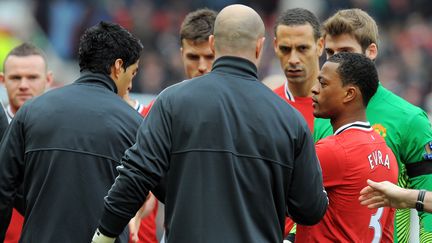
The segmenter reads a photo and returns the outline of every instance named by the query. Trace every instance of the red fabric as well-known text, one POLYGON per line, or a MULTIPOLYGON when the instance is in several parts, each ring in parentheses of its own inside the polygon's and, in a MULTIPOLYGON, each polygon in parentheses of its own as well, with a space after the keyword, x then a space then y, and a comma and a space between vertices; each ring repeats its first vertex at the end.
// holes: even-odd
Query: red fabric
POLYGON ((146 117, 149 112, 155 101, 156 100, 152 100, 148 105, 144 107, 145 108, 141 111, 141 115, 144 117, 146 117))
POLYGON ((376 232, 380 238, 380 242, 393 242, 394 209, 384 208, 371 210, 360 204, 358 199, 360 190, 367 185, 366 180, 382 181, 386 180, 397 184, 398 170, 398 164, 392 152, 378 134, 371 129, 366 130, 352 127, 335 136, 331 136, 317 142, 316 147, 317 154, 322 168, 324 185, 328 194, 329 202, 328 209, 323 219, 315 226, 305 226, 297 225, 296 243, 309 242, 371 242, 376 232))
POLYGON ((310 97, 294 97, 294 101, 289 100, 286 95, 285 86, 285 84, 273 90, 278 96, 279 96, 294 107, 295 108, 301 113, 306 121, 311 133, 313 133, 314 123, 313 108, 312 103, 312 98, 310 97))
MULTIPOLYGON (((139 230, 138 235, 139 239, 138 243, 158 243, 156 232, 156 218, 158 210, 158 203, 157 199, 153 210, 147 217, 146 217, 142 219, 139 230)), ((129 243, 132 243, 131 239, 130 241, 129 239, 129 243)))
POLYGON ((13 211, 10 223, 6 233, 4 243, 17 243, 20 237, 24 221, 24 219, 22 215, 17 211, 14 208, 13 211))

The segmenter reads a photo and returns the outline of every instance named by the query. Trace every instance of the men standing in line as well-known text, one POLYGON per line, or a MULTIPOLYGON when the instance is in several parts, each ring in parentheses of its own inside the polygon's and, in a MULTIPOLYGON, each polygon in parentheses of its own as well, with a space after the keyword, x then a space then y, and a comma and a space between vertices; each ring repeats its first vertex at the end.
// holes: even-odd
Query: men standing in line
MULTIPOLYGON (((372 98, 366 110, 366 115, 372 126, 385 140, 394 153, 399 165, 399 179, 398 184, 403 187, 408 188, 432 190, 432 151, 432 132, 430 123, 426 113, 422 110, 399 97, 379 84, 377 92, 372 98)), ((323 27, 325 42, 325 50, 327 57, 342 52, 362 53, 374 61, 378 56, 378 28, 375 21, 365 12, 359 9, 347 9, 338 11, 324 22, 323 27)), ((395 242, 408 242, 410 214, 408 209, 397 210, 395 220, 395 242)), ((420 219, 420 242, 432 242, 432 213, 419 213, 420 219)), ((329 120, 316 119, 314 134, 315 140, 321 139, 332 134, 332 128, 329 120)))
MULTIPOLYGON (((3 240, 16 192, 19 186, 23 183, 26 204, 24 217, 25 221, 20 241, 25 242, 90 242, 98 218, 102 215, 103 199, 118 174, 115 167, 120 165, 120 159, 125 150, 134 144, 136 132, 142 120, 141 116, 126 103, 122 99, 138 68, 138 62, 142 48, 140 41, 119 25, 105 22, 101 22, 85 31, 81 38, 79 48, 79 62, 81 77, 72 84, 46 93, 36 99, 26 102, 15 116, 3 139, 0 150, 0 240, 3 240)), ((121 238, 122 242, 127 242, 128 236, 126 231, 121 238)))
POLYGON ((324 64, 318 77, 319 83, 312 88, 314 117, 329 118, 335 135, 322 139, 316 143, 316 149, 323 174, 323 182, 329 198, 329 207, 322 221, 315 226, 306 226, 298 225, 295 242, 303 243, 312 242, 393 242, 394 209, 388 208, 380 208, 376 210, 370 210, 360 205, 357 200, 360 190, 366 186, 366 179, 385 180, 396 183, 398 175, 398 166, 395 156, 382 137, 374 131, 367 120, 365 111, 367 104, 378 88, 378 75, 374 63, 364 55, 351 53, 339 53, 329 58, 324 64))
MULTIPOLYGON (((46 57, 42 50, 29 43, 23 43, 12 49, 7 55, 4 61, 3 71, 0 75, 0 81, 4 86, 7 92, 9 103, 5 109, 7 116, 7 122, 10 123, 12 119, 23 104, 28 100, 43 94, 48 87, 52 84, 53 80, 52 72, 48 70, 48 67, 46 57)), ((22 230, 24 218, 14 207, 12 214, 11 221, 4 240, 7 243, 14 243, 18 241, 22 230)), ((18 198, 16 203, 23 204, 19 201, 23 198, 18 198)))
POLYGON ((276 96, 257 79, 257 69, 264 41, 264 24, 258 14, 250 8, 243 5, 230 5, 220 12, 215 20, 214 35, 210 37, 210 45, 215 54, 215 61, 211 72, 206 75, 182 82, 167 89, 158 96, 153 107, 138 132, 136 144, 125 153, 122 166, 118 168, 119 174, 105 201, 105 210, 92 242, 112 242, 128 222, 147 195, 163 177, 167 177, 166 198, 166 242, 281 242, 286 210, 299 223, 310 225, 318 222, 326 211, 328 201, 322 186, 322 176, 315 153, 314 145, 308 128, 298 111, 276 96), (253 102, 254 109, 249 108, 253 102), (309 193, 304 193, 306 187, 309 193))

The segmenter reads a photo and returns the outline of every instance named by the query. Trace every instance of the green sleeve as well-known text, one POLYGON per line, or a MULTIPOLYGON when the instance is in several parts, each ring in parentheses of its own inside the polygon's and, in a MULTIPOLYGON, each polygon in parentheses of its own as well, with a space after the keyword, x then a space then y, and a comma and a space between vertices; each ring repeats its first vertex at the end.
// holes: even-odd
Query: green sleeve
POLYGON ((424 160, 424 155, 426 152, 426 147, 427 143, 432 141, 432 132, 430 122, 425 112, 419 112, 409 120, 406 129, 401 129, 406 132, 402 136, 403 140, 402 141, 401 148, 405 148, 400 150, 401 156, 401 161, 405 161, 405 164, 410 163, 418 162, 424 160))
POLYGON ((333 134, 333 129, 330 122, 330 119, 326 119, 316 118, 314 120, 314 130, 313 135, 315 143, 316 142, 319 140, 329 136, 333 134))

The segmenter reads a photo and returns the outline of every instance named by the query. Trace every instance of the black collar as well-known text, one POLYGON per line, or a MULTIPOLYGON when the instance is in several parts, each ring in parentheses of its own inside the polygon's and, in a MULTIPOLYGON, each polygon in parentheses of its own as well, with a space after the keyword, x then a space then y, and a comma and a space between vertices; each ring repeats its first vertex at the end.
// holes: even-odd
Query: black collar
POLYGON ((82 71, 81 74, 80 78, 79 78, 74 82, 77 83, 91 83, 91 84, 103 86, 107 88, 115 93, 117 93, 117 87, 115 83, 111 78, 111 77, 105 74, 98 73, 94 73, 89 71, 82 71))
POLYGON ((252 76, 254 79, 258 79, 257 72, 257 67, 250 61, 246 59, 238 57, 232 56, 223 56, 214 61, 212 71, 221 71, 235 75, 250 77, 252 76))
POLYGON ((346 124, 337 129, 334 133, 334 135, 337 135, 349 129, 357 129, 367 131, 372 131, 372 128, 369 122, 357 121, 355 122, 346 124))

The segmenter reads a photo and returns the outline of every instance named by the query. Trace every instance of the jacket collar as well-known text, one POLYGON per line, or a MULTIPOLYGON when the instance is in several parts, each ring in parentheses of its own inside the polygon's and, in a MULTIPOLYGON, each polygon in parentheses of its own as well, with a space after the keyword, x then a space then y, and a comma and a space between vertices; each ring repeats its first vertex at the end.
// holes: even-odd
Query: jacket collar
POLYGON ((212 71, 221 71, 235 75, 244 76, 251 76, 256 79, 258 78, 257 73, 257 67, 250 61, 246 59, 238 57, 230 56, 223 56, 214 61, 212 71))
POLYGON ((117 93, 117 87, 115 83, 111 78, 111 77, 105 74, 100 73, 96 73, 88 71, 82 71, 80 77, 74 82, 77 83, 90 83, 96 85, 105 87, 112 91, 112 92, 117 93))

